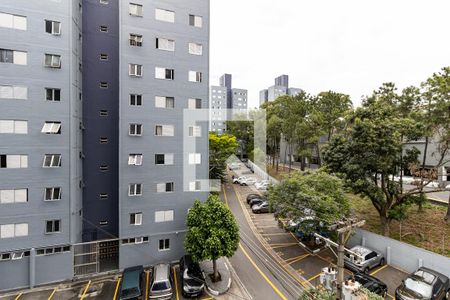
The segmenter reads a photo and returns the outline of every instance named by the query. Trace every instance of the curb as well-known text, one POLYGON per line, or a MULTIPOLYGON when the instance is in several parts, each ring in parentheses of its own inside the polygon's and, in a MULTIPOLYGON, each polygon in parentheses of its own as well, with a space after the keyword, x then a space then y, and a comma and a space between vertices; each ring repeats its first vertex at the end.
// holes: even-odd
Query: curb
POLYGON ((225 257, 223 258, 225 262, 224 264, 227 270, 230 274, 230 278, 228 280, 227 286, 225 290, 223 292, 217 291, 208 286, 205 281, 205 283, 206 289, 208 293, 214 296, 217 296, 222 295, 228 292, 231 286, 231 279, 232 273, 230 270, 229 266, 229 262, 227 258, 225 257))

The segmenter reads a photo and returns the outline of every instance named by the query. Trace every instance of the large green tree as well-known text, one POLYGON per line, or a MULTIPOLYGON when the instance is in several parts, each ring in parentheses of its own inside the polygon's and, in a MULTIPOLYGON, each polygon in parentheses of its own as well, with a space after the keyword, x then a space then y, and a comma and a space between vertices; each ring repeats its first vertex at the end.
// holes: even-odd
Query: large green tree
POLYGON ((220 276, 218 273, 216 261, 221 257, 230 257, 234 254, 238 247, 239 239, 239 229, 235 219, 231 212, 219 198, 217 195, 210 195, 204 204, 198 200, 195 201, 187 216, 187 223, 188 231, 185 239, 184 246, 187 253, 190 253, 195 261, 201 261, 209 259, 213 261, 213 270, 212 279, 215 281, 220 280, 220 276))
POLYGON ((236 137, 228 134, 223 134, 219 135, 215 133, 209 133, 209 179, 219 179, 222 181, 224 181, 226 174, 226 162, 229 157, 235 153, 238 146, 236 139, 236 137))

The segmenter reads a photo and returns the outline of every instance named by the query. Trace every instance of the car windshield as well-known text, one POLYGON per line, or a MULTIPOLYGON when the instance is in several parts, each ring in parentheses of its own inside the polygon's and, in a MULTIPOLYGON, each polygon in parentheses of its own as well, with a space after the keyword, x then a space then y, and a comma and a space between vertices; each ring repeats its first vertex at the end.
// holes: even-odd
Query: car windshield
POLYGON ((170 289, 169 284, 168 286, 168 282, 164 281, 160 282, 155 282, 152 287, 152 291, 161 291, 170 289))
POLYGON ((431 298, 432 292, 432 286, 420 280, 415 279, 414 277, 410 278, 407 278, 404 283, 406 288, 411 291, 418 295, 419 295, 424 298, 431 298))
POLYGON ((126 298, 126 297, 139 295, 139 289, 137 288, 130 288, 128 289, 122 290, 121 295, 121 297, 126 298))

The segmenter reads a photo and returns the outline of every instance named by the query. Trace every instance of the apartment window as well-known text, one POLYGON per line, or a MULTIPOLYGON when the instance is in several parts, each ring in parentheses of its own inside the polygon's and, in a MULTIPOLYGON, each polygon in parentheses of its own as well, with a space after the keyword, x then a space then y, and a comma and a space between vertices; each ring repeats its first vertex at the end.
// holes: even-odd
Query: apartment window
POLYGON ((46 223, 46 228, 45 233, 48 234, 53 233, 57 233, 61 232, 61 220, 47 220, 46 223))
POLYGON ((189 43, 189 54, 198 55, 202 55, 203 53, 203 48, 202 44, 194 43, 189 43))
POLYGON ((173 165, 174 163, 174 154, 170 153, 165 153, 167 154, 155 154, 155 164, 158 165, 173 165))
POLYGON ((15 189, 11 190, 0 190, 0 204, 24 203, 28 202, 28 189, 15 189))
POLYGON ((131 76, 138 77, 142 77, 142 72, 143 66, 138 64, 129 64, 129 75, 131 76))
POLYGON ((133 165, 138 166, 142 165, 143 159, 143 155, 141 154, 130 154, 129 156, 128 165, 133 165))
POLYGON ((27 168, 28 166, 28 156, 26 155, 9 155, 3 154, 1 155, 0 156, 0 168, 7 168, 11 169, 20 168, 27 168))
POLYGON ((15 29, 22 30, 27 30, 27 18, 23 16, 21 16, 5 13, 0 13, 0 27, 15 29))
POLYGON ((189 137, 201 137, 201 127, 199 126, 190 126, 189 129, 189 137))
POLYGON ((141 136, 142 134, 142 124, 130 124, 129 127, 129 135, 132 136, 141 136))
POLYGON ((133 16, 142 17, 143 15, 143 6, 139 4, 131 3, 129 5, 129 14, 133 16))
POLYGON ((44 201, 57 201, 61 200, 62 193, 61 188, 62 187, 48 187, 46 188, 45 189, 45 196, 44 201))
POLYGON ((57 21, 47 20, 45 20, 45 31, 50 34, 55 35, 60 35, 61 33, 61 23, 57 21))
POLYGON ((100 221, 99 224, 101 226, 107 226, 108 225, 108 221, 106 220, 102 221, 100 221))
POLYGON ((130 94, 130 105, 133 106, 142 106, 142 95, 138 94, 130 94))
POLYGON ((172 125, 156 125, 155 128, 155 135, 158 136, 174 136, 174 126, 172 125))
POLYGON ((201 16, 191 15, 189 15, 189 25, 192 26, 196 27, 201 28, 203 23, 202 21, 203 21, 201 16))
POLYGON ((105 200, 109 198, 109 194, 107 193, 100 193, 99 196, 100 200, 105 200))
POLYGON ((201 99, 197 99, 192 98, 188 99, 188 109, 201 109, 202 107, 202 101, 201 99))
POLYGON ((58 101, 58 103, 61 99, 61 91, 60 89, 52 88, 46 88, 46 100, 49 101, 58 101))
POLYGON ((122 239, 122 244, 137 244, 148 243, 149 241, 149 237, 147 236, 143 236, 145 237, 140 237, 132 238, 122 239))
POLYGON ((168 10, 156 8, 155 11, 155 19, 161 21, 174 23, 175 21, 175 12, 168 10))
POLYGON ((162 38, 156 38, 156 48, 161 50, 172 51, 172 52, 175 51, 175 41, 170 39, 162 38))
POLYGON ((108 86, 108 82, 100 82, 99 86, 100 86, 101 89, 107 89, 109 85, 108 86))
POLYGON ((159 251, 165 251, 170 250, 170 239, 163 239, 159 240, 159 251))
POLYGON ((169 182, 165 183, 158 183, 157 186, 157 193, 167 193, 174 192, 174 183, 172 182, 169 182))
POLYGON ((173 221, 174 219, 174 211, 172 210, 168 210, 166 211, 156 211, 155 214, 155 221, 156 223, 173 221))
POLYGON ((107 144, 108 142, 108 138, 106 137, 100 137, 99 140, 100 144, 107 144))
POLYGON ((0 85, 0 98, 9 99, 21 99, 25 100, 27 99, 28 91, 27 87, 22 86, 18 86, 0 85))
POLYGON ((200 191, 201 189, 201 182, 199 181, 192 181, 194 182, 189 182, 189 191, 200 191))
POLYGON ((61 167, 61 155, 59 154, 46 154, 44 157, 43 167, 46 168, 56 168, 61 167))
POLYGON ((175 101, 174 97, 155 96, 155 107, 160 108, 165 108, 172 109, 175 107, 174 102, 175 101))
POLYGON ((142 35, 134 34, 130 34, 129 43, 130 41, 130 46, 134 46, 141 47, 142 45, 143 39, 142 35))
POLYGON ((189 164, 193 165, 194 164, 201 164, 201 154, 199 153, 189 153, 189 164))
POLYGON ((104 32, 104 33, 108 32, 108 26, 103 25, 101 26, 100 27, 100 32, 104 32))
POLYGON ((99 115, 102 117, 107 117, 109 114, 107 110, 100 110, 99 115))
POLYGON ((100 167, 99 168, 101 172, 105 172, 109 171, 109 166, 107 165, 100 165, 100 167))
POLYGON ((99 0, 100 4, 104 4, 105 5, 109 4, 109 0, 99 0))
POLYGON ((44 64, 46 67, 55 68, 61 68, 61 57, 60 55, 50 54, 45 54, 45 60, 44 64))
POLYGON ((10 238, 28 236, 28 224, 26 223, 20 223, 16 224, 8 224, 0 225, 0 238, 10 238))
POLYGON ((193 71, 189 71, 189 81, 192 82, 202 82, 202 74, 201 72, 193 71))
POLYGON ((170 69, 159 67, 155 67, 155 78, 158 79, 174 80, 174 69, 170 69))
POLYGON ((27 134, 28 132, 28 121, 12 120, 0 120, 0 134, 4 133, 5 134, 27 134))
POLYGON ((142 212, 137 212, 139 213, 131 213, 130 216, 130 225, 142 225, 142 222, 143 216, 142 212))
POLYGON ((41 131, 42 133, 51 134, 61 134, 61 122, 46 121, 41 131))
POLYGON ((0 62, 3 63, 10 63, 20 65, 27 65, 27 52, 13 50, 5 49, 0 49, 0 62))
POLYGON ((129 184, 129 196, 141 196, 142 194, 142 184, 140 183, 131 183, 133 184, 129 184))
POLYGON ((105 61, 109 60, 108 59, 108 54, 106 54, 102 53, 101 55, 100 53, 100 60, 105 61))

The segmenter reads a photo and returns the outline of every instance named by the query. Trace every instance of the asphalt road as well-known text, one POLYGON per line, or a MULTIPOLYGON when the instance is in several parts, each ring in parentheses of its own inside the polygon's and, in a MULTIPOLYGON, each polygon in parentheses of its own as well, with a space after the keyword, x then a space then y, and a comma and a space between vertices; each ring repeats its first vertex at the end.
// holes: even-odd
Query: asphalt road
POLYGON ((241 206, 238 201, 237 196, 231 184, 225 184, 224 191, 221 196, 228 205, 233 213, 238 223, 240 230, 241 240, 240 247, 230 261, 237 274, 253 299, 258 300, 293 299, 297 299, 304 289, 293 279, 291 275, 282 268, 278 263, 267 251, 257 238, 248 224, 241 206))

